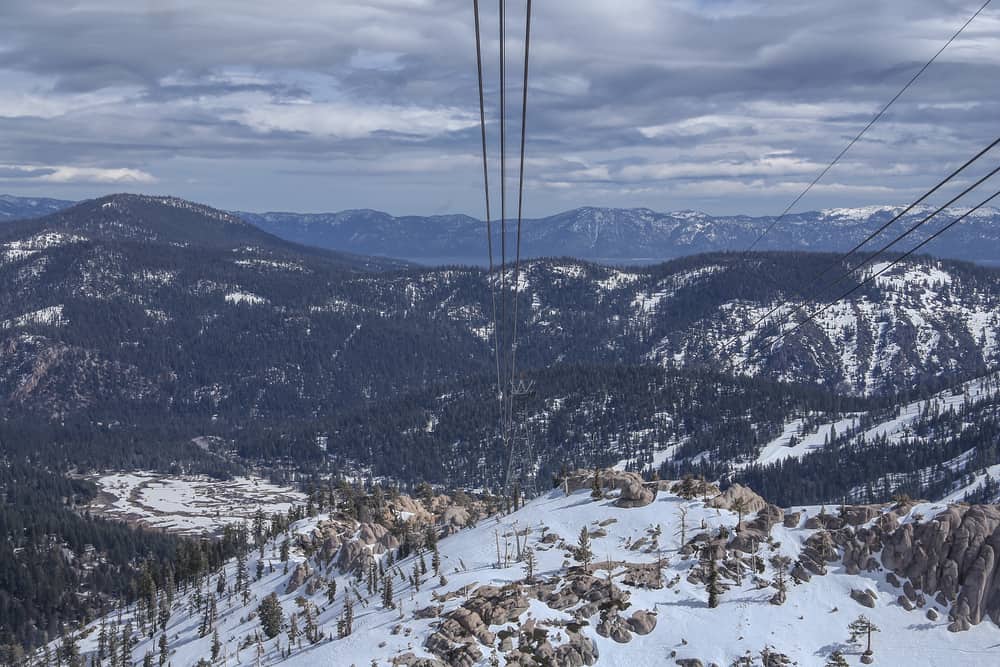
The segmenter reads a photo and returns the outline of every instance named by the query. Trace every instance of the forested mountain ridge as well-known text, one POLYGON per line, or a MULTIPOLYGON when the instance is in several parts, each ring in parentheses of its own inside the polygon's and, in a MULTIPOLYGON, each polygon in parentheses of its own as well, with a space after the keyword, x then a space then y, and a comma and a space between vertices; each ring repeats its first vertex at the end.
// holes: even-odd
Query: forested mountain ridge
MULTIPOLYGON (((173 412, 194 414, 305 415, 386 399, 416 388, 486 373, 490 365, 489 281, 484 271, 473 268, 405 269, 378 273, 363 269, 394 266, 287 244, 224 213, 178 200, 124 196, 88 203, 40 220, 13 223, 0 228, 0 332, 5 352, 0 370, 0 409, 58 414, 83 408, 167 405, 173 412)), ((571 260, 532 260, 520 273, 520 358, 526 371, 556 364, 648 365, 677 369, 719 364, 718 345, 746 328, 781 299, 790 301, 777 315, 793 319, 821 304, 827 296, 798 293, 828 257, 768 252, 741 262, 733 255, 704 255, 646 268, 618 269, 571 260)), ((996 362, 1000 272, 957 263, 912 258, 747 365, 748 372, 793 382, 820 383, 853 393, 870 394, 905 389, 942 377, 971 377, 996 362)), ((744 350, 732 350, 735 361, 769 340, 775 330, 771 321, 744 336, 744 350)))

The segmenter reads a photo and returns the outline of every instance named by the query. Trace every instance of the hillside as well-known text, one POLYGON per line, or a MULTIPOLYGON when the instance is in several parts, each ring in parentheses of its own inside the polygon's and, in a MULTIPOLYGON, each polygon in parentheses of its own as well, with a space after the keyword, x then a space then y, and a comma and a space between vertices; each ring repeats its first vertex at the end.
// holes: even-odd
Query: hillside
MULTIPOLYGON (((0 408, 10 440, 32 451, 74 441, 68 451, 90 465, 106 465, 111 451, 147 468, 166 457, 165 439, 190 452, 190 438, 212 434, 237 443, 238 455, 255 460, 334 461, 408 479, 484 481, 498 459, 490 436, 489 377, 491 361, 488 275, 476 268, 420 269, 295 245, 265 233, 229 214, 177 199, 119 196, 82 204, 54 215, 0 226, 0 408)), ((536 441, 582 465, 607 464, 664 446, 663 438, 697 436, 687 447, 712 439, 726 444, 722 459, 697 459, 700 466, 746 455, 751 444, 779 436, 784 424, 803 411, 837 412, 858 398, 886 401, 898 391, 928 394, 985 372, 998 361, 1000 271, 919 257, 907 261, 744 368, 735 380, 716 349, 783 298, 807 312, 818 304, 817 295, 799 292, 829 256, 794 253, 762 253, 743 263, 728 254, 703 255, 645 268, 614 268, 563 259, 532 260, 521 275, 519 360, 538 388, 523 407, 533 416, 536 441)), ((774 334, 770 324, 743 337, 751 350, 774 334)), ((551 473, 556 456, 541 471, 551 473)))
POLYGON ((360 524, 353 513, 324 514, 322 498, 315 517, 278 517, 246 555, 205 576, 201 586, 149 594, 148 602, 88 625, 68 643, 86 656, 108 647, 102 637, 127 638, 130 661, 165 659, 177 665, 213 658, 231 664, 453 665, 528 664, 540 660, 555 665, 820 665, 839 650, 853 666, 864 656, 866 637, 852 644, 847 626, 864 614, 877 628, 870 641, 875 664, 903 664, 919 654, 923 665, 982 665, 997 643, 997 609, 988 584, 996 571, 987 542, 995 539, 1000 513, 996 506, 957 506, 912 502, 897 505, 778 509, 741 486, 723 493, 695 482, 642 485, 629 475, 602 473, 600 499, 593 499, 592 474, 581 470, 556 489, 510 514, 485 519, 482 501, 435 496, 420 500, 336 494, 341 507, 368 507, 360 524), (585 551, 579 545, 581 529, 589 535, 585 551))

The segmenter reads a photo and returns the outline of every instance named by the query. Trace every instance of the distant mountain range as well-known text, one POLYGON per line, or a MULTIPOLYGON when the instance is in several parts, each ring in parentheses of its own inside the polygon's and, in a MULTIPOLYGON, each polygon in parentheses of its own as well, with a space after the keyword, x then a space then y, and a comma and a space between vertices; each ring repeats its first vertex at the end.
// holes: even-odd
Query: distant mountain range
MULTIPOLYGON (((860 241, 903 209, 893 206, 872 206, 805 212, 790 215, 775 225, 775 217, 713 216, 695 211, 657 212, 647 209, 580 208, 542 218, 523 221, 522 258, 571 257, 593 261, 623 264, 647 264, 706 252, 743 251, 767 229, 773 227, 755 250, 844 251, 860 241)), ((365 209, 330 213, 308 214, 284 212, 255 213, 239 211, 233 214, 276 236, 297 243, 360 255, 393 257, 430 265, 459 264, 486 265, 485 222, 466 215, 410 216, 396 217, 380 211, 365 209)), ((941 257, 989 263, 1000 263, 1000 209, 983 209, 923 249, 927 253, 941 257)), ((74 202, 1 196, 0 220, 42 216, 70 205, 74 202)), ((905 216, 872 242, 873 249, 932 212, 932 207, 920 206, 905 216)), ((911 237, 911 244, 923 239, 964 210, 955 208, 947 211, 911 237)), ((499 262, 499 232, 495 224, 494 245, 499 262)), ((513 235, 508 244, 508 258, 513 256, 513 235)))
POLYGON ((0 221, 40 217, 72 206, 76 202, 65 200, 42 198, 31 198, 6 195, 0 195, 0 221))
MULTIPOLYGON (((522 227, 522 257, 570 257, 608 263, 648 264, 706 252, 743 251, 774 224, 772 231, 756 246, 756 250, 792 250, 826 252, 847 250, 901 211, 901 207, 881 206, 850 209, 834 209, 793 214, 774 225, 775 217, 713 216, 696 211, 658 212, 647 209, 580 208, 544 218, 525 220, 522 227)), ((465 263, 486 264, 485 223, 467 216, 394 217, 378 211, 358 210, 331 214, 255 213, 237 212, 244 219, 280 237, 306 244, 363 254, 398 257, 426 264, 465 263)), ((1000 209, 978 211, 951 232, 925 247, 925 251, 936 256, 984 262, 1000 261, 1000 209)), ((917 207, 875 239, 873 244, 886 241, 933 211, 931 207, 917 207)), ((946 211, 911 237, 916 243, 965 210, 955 209, 946 211)), ((513 255, 513 233, 508 239, 508 259, 513 255)), ((495 230, 494 246, 498 259, 499 235, 495 230)))

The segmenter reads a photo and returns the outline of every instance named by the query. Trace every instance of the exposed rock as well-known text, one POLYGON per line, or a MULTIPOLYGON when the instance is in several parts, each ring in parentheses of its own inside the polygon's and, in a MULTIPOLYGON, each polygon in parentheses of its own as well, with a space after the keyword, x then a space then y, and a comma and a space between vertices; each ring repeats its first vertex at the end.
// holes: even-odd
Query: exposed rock
POLYGON ((707 505, 714 508, 723 509, 732 511, 735 502, 740 499, 745 503, 744 510, 744 515, 755 513, 761 510, 768 504, 764 499, 749 488, 738 484, 732 484, 727 490, 708 501, 707 505))
POLYGON ((913 603, 906 597, 901 594, 897 599, 898 604, 902 607, 908 611, 913 611, 914 607, 913 603))
POLYGON ((482 652, 472 643, 461 643, 457 644, 452 641, 443 632, 438 631, 429 636, 424 645, 427 650, 441 658, 451 667, 474 667, 482 658, 482 652))
POLYGON ((690 658, 685 659, 680 659, 676 660, 676 665, 683 667, 705 667, 702 661, 698 659, 690 658))
POLYGON ((621 578, 622 583, 630 586, 653 589, 659 589, 663 588, 663 582, 661 574, 657 570, 656 562, 644 564, 626 564, 626 572, 621 578))
POLYGON ((757 511, 757 516, 748 524, 748 528, 760 531, 767 536, 770 532, 772 527, 784 521, 784 511, 780 508, 769 503, 757 511))
POLYGON ((853 600, 866 607, 870 608, 874 608, 877 597, 876 593, 867 589, 863 590, 857 589, 852 589, 850 596, 853 600))
POLYGON ((784 527, 789 528, 797 528, 801 520, 801 512, 791 512, 785 514, 783 522, 784 527))
POLYGON ((847 574, 857 574, 862 571, 873 571, 879 568, 878 563, 873 554, 882 549, 881 530, 863 527, 856 529, 848 527, 834 534, 834 539, 838 540, 843 549, 843 560, 847 574))
MULTIPOLYGON (((470 609, 464 607, 460 607, 449 614, 449 617, 442 626, 443 627, 452 622, 456 623, 464 630, 467 635, 474 637, 482 643, 488 645, 492 644, 494 640, 494 636, 478 613, 470 609)), ((461 634, 455 633, 456 638, 461 634)))
POLYGON ((301 562, 295 568, 286 586, 285 594, 295 592, 308 578, 312 573, 312 572, 307 562, 301 562))
POLYGON ((812 574, 804 568, 801 562, 797 562, 791 571, 790 574, 795 581, 800 582, 807 582, 811 580, 812 574))
POLYGON ((691 476, 687 476, 679 482, 671 484, 668 482, 659 482, 659 488, 665 488, 669 487, 670 492, 678 495, 684 498, 710 498, 719 495, 719 488, 715 485, 708 482, 703 479, 691 476))
POLYGON ((617 613, 609 613, 604 616, 597 626, 596 630, 598 634, 605 637, 609 637, 618 643, 628 643, 632 638, 629 626, 617 613))
POLYGON ((621 493, 619 497, 615 502, 616 506, 624 508, 632 508, 645 506, 653 502, 656 496, 657 487, 648 487, 640 480, 627 480, 621 487, 621 493))
POLYGON ((878 505, 855 505, 851 506, 846 506, 841 509, 840 516, 847 525, 856 526, 869 522, 882 514, 882 506, 878 505))
POLYGON ((435 519, 433 515, 422 502, 406 495, 399 495, 388 504, 390 510, 388 514, 387 519, 393 520, 397 517, 402 517, 423 524, 433 524, 435 519))
POLYGON ((839 555, 832 535, 828 531, 822 530, 813 534, 807 539, 799 556, 799 561, 805 569, 813 574, 822 576, 827 574, 826 563, 838 560, 839 555))
POLYGON ((430 658, 419 658, 411 652, 399 655, 393 658, 392 663, 393 667, 448 667, 447 664, 436 659, 430 658))
POLYGON ((327 583, 318 577, 310 577, 306 580, 305 591, 307 596, 313 596, 327 583))
POLYGON ((569 641, 556 649, 555 664, 561 667, 582 667, 596 664, 598 657, 598 650, 593 641, 589 638, 576 633, 569 633, 569 641))
MULTIPOLYGON (((602 469, 597 472, 599 482, 603 490, 616 490, 623 491, 626 486, 633 484, 644 485, 644 481, 641 476, 636 473, 609 469, 602 469)), ((568 474, 564 482, 564 486, 570 494, 579 490, 592 488, 594 477, 594 470, 578 469, 568 474)))
POLYGON ((506 623, 517 618, 528 609, 529 605, 528 599, 523 595, 519 586, 514 585, 501 588, 490 586, 483 586, 476 590, 472 596, 463 606, 468 609, 473 611, 488 625, 497 625, 506 623))
POLYGON ((441 520, 445 525, 448 532, 452 533, 469 525, 471 521, 471 514, 467 508, 460 506, 453 506, 448 508, 442 513, 441 520))
POLYGON ((935 609, 931 608, 926 611, 926 618, 931 621, 936 621, 939 619, 939 615, 935 609))
POLYGON ((421 619, 434 618, 439 616, 443 608, 441 605, 430 605, 414 612, 414 618, 421 619))
POLYGON ((657 617, 655 613, 643 610, 638 610, 628 619, 627 623, 632 632, 638 635, 647 635, 656 627, 657 617))
POLYGON ((815 529, 836 530, 843 527, 844 521, 839 517, 825 512, 808 518, 803 526, 807 529, 815 529))
POLYGON ((337 562, 338 568, 343 572, 349 572, 359 570, 371 556, 369 551, 364 544, 359 541, 354 540, 344 544, 340 550, 337 562))
MULTIPOLYGON (((610 601, 622 606, 628 601, 629 594, 619 588, 614 584, 590 575, 578 575, 573 577, 562 586, 548 595, 544 600, 547 605, 555 609, 566 609, 582 601, 596 603, 610 601)), ((589 614, 579 614, 584 617, 591 616, 593 612, 589 614)))
POLYGON ((950 615, 952 622, 948 629, 959 631, 979 623, 988 615, 995 623, 1000 622, 1000 567, 997 562, 997 551, 1000 547, 1000 507, 989 505, 953 505, 927 522, 918 524, 908 523, 885 537, 886 545, 882 552, 882 565, 911 580, 911 590, 919 589, 931 594, 942 604, 954 599, 950 615))
POLYGON ((886 581, 891 585, 896 588, 901 588, 901 583, 896 575, 892 572, 888 572, 886 576, 886 581))

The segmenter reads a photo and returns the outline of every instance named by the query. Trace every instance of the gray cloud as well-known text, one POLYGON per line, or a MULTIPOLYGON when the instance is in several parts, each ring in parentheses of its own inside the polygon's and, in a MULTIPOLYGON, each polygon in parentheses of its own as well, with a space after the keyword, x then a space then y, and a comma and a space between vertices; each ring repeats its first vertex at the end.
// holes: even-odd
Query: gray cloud
MULTIPOLYGON (((403 213, 482 210, 471 4, 464 0, 288 1, 278 3, 178 0, 5 1, 0 8, 0 179, 14 189, 69 197, 101 194, 101 183, 130 183, 227 207, 326 210, 367 206, 403 213)), ((906 0, 785 3, 759 0, 578 0, 572 3, 534 3, 527 205, 532 216, 584 204, 706 209, 712 212, 773 213, 781 209, 974 10, 975 1, 906 0)), ((938 180, 947 169, 993 138, 1000 107, 1000 12, 984 13, 809 197, 803 208, 901 201, 938 180)), ((492 152, 496 153, 496 3, 483 3, 492 152)), ((518 139, 515 108, 523 3, 512 0, 509 10, 511 155, 518 139)))

